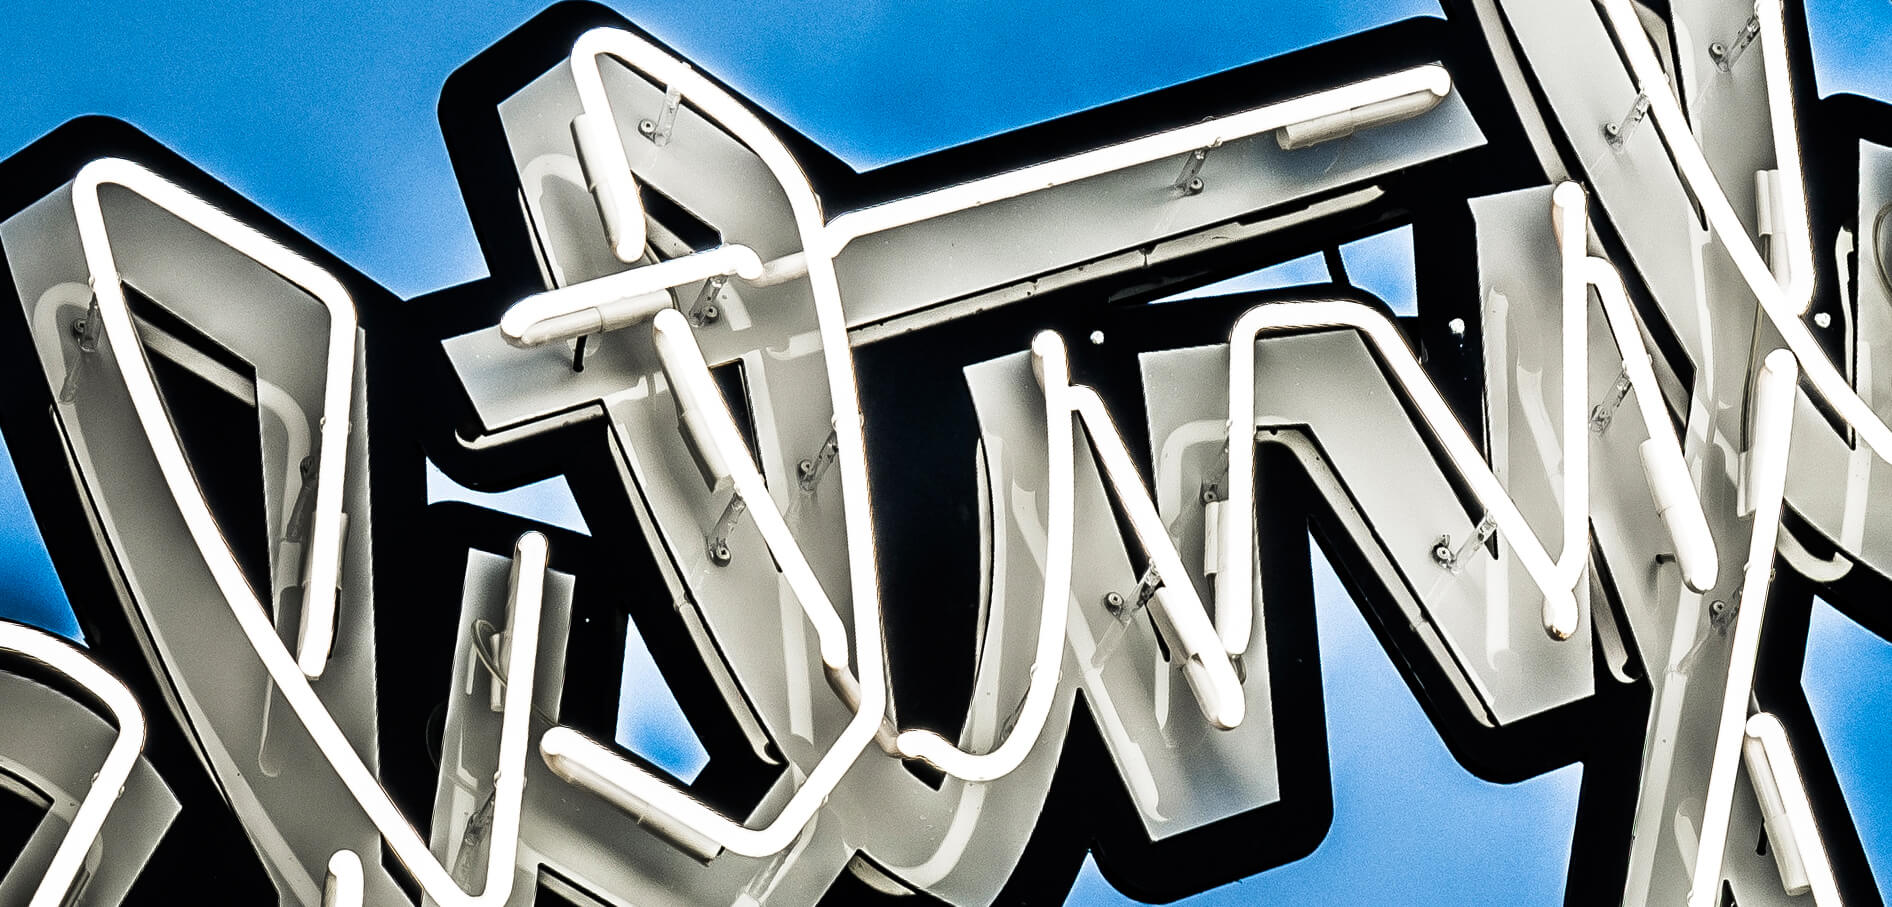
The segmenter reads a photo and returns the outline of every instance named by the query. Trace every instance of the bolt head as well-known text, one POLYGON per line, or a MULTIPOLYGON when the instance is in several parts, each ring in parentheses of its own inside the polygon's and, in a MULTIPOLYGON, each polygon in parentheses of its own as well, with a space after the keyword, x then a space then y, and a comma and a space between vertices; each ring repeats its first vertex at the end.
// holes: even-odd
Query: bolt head
POLYGON ((655 121, 650 119, 641 119, 638 125, 639 132, 644 135, 648 136, 654 134, 656 127, 655 121))

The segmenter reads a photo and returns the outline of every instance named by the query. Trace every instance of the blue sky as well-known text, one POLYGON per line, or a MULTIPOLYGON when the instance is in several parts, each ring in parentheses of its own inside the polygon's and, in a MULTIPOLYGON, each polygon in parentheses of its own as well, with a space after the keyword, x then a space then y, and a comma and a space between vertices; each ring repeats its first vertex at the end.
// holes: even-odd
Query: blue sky
MULTIPOLYGON (((0 43, 0 157, 75 116, 96 112, 128 119, 404 297, 484 275, 434 117, 439 88, 453 69, 541 9, 547 0, 137 3, 11 0, 0 43)), ((680 0, 610 4, 856 166, 868 168, 1278 54, 1323 39, 1414 15, 1437 14, 1432 0, 1309 2, 1097 0, 1077 16, 1056 0, 942 4, 789 0, 680 0)), ((1511 787, 1473 780, 1453 763, 1340 587, 1323 571, 1316 587, 1337 807, 1333 832, 1312 857, 1190 902, 1549 903, 1560 901, 1580 769, 1573 767, 1511 787), (1383 822, 1386 814, 1437 817, 1421 828, 1383 822)), ((1888 723, 1862 720, 1847 706, 1863 695, 1892 701, 1885 684, 1862 690, 1857 677, 1892 678, 1892 648, 1829 609, 1817 608, 1805 683, 1880 871, 1892 855, 1892 779, 1880 766, 1888 723)), ((1821 90, 1892 96, 1892 0, 1811 0, 1809 13, 1821 90)), ((0 461, 0 612, 69 632, 73 628, 9 463, 0 461)), ((631 639, 621 740, 689 777, 702 758, 656 685, 640 640, 631 639)), ((1410 231, 1396 230, 1352 244, 1344 253, 1352 280, 1401 309, 1412 304, 1410 231)), ((583 529, 561 481, 506 497, 507 505, 583 529)), ((1327 279, 1319 258, 1289 262, 1241 282, 1248 288, 1327 279)), ((1072 903, 1121 902, 1088 867, 1072 903)), ((467 497, 436 473, 428 482, 432 498, 467 497)))

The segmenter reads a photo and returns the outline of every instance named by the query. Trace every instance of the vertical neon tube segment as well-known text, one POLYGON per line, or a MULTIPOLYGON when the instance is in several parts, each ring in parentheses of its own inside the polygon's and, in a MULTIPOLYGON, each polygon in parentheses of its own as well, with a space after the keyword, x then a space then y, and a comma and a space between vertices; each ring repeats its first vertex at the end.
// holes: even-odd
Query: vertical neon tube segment
POLYGON ((1713 907, 1720 903, 1722 875, 1736 776, 1740 761, 1762 625, 1770 587, 1786 483, 1798 373, 1793 354, 1778 348, 1764 359, 1753 395, 1753 446, 1749 454, 1756 497, 1751 536, 1740 602, 1729 647, 1729 664, 1716 735, 1689 900, 1690 907, 1713 907))
POLYGON ((1041 735, 1054 701, 1064 654, 1074 542, 1074 470, 1075 444, 1067 352, 1056 332, 1044 331, 1034 337, 1031 349, 1033 373, 1044 394, 1047 429, 1047 529, 1043 595, 1036 649, 1024 701, 1003 743, 985 754, 965 752, 938 733, 921 730, 903 731, 896 740, 901 755, 925 761, 949 775, 968 781, 991 781, 1009 774, 1021 764, 1041 735))

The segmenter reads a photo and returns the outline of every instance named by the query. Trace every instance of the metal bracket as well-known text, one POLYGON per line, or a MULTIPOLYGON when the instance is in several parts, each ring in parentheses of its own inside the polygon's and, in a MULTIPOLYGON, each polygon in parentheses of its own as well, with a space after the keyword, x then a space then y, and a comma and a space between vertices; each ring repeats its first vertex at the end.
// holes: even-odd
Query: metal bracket
POLYGON ((1734 37, 1725 42, 1717 41, 1710 44, 1708 50, 1709 55, 1721 72, 1729 72, 1745 52, 1759 36, 1760 28, 1758 12, 1751 15, 1734 37))
POLYGON ((717 304, 721 293, 729 279, 725 274, 707 279, 688 313, 688 318, 692 326, 699 328, 714 323, 720 319, 722 314, 721 307, 717 304))
POLYGON ((291 514, 284 531, 284 542, 302 543, 307 540, 309 526, 313 518, 319 446, 319 442, 311 445, 310 452, 299 464, 301 487, 291 509, 291 514))
POLYGON ((718 566, 726 566, 732 561, 732 554, 727 542, 728 538, 738 520, 746 511, 746 503, 740 494, 734 494, 731 498, 717 522, 706 537, 706 550, 711 562, 718 566))
POLYGON ((1153 564, 1148 566, 1139 581, 1134 609, 1143 609, 1162 585, 1162 580, 1160 575, 1153 564))
POLYGON ((1726 636, 1738 615, 1740 608, 1740 599, 1738 594, 1726 600, 1719 599, 1712 601, 1709 608, 1709 623, 1718 636, 1726 636))
POLYGON ((1647 116, 1650 106, 1650 101, 1646 93, 1639 93, 1622 121, 1615 123, 1608 123, 1603 126, 1603 133, 1613 150, 1620 152, 1624 149, 1629 137, 1647 116))
POLYGON ((1184 159, 1184 163, 1179 175, 1172 187, 1187 196, 1201 194, 1205 185, 1199 174, 1206 160, 1209 148, 1202 148, 1189 153, 1184 159))
POLYGON ((797 465, 797 474, 800 490, 805 494, 812 493, 836 460, 838 453, 838 437, 836 431, 832 429, 814 458, 802 458, 797 465))
POLYGON ((76 361, 70 364, 59 394, 59 400, 64 403, 72 403, 76 398, 82 372, 86 371, 91 358, 98 350, 99 339, 102 335, 103 327, 100 305, 97 294, 93 293, 86 313, 70 323, 69 329, 80 354, 76 361))
POLYGON ((1439 566, 1454 574, 1461 573, 1475 551, 1485 545, 1497 530, 1496 517, 1487 513, 1464 542, 1454 550, 1449 534, 1440 536, 1432 550, 1432 557, 1439 566))
POLYGON ((1590 414, 1589 426, 1592 432, 1600 434, 1606 431, 1631 388, 1631 383, 1629 375, 1625 367, 1619 374, 1603 402, 1594 406, 1590 414))
POLYGON ((677 114, 681 103, 681 90, 675 87, 669 87, 666 92, 662 109, 656 119, 641 119, 638 125, 639 132, 658 147, 664 147, 669 143, 677 114))

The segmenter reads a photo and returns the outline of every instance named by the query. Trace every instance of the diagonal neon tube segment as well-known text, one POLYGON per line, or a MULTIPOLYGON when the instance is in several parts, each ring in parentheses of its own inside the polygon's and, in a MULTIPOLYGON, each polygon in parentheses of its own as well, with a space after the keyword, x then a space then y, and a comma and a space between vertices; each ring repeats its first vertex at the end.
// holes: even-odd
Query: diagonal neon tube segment
POLYGON ((145 743, 146 723, 137 701, 125 684, 68 642, 43 631, 8 621, 0 621, 0 651, 15 653, 42 664, 77 684, 82 690, 107 709, 116 727, 116 736, 36 888, 27 907, 58 907, 65 904, 87 855, 99 836, 106 818, 125 787, 145 743))
MULTIPOLYGON (((1586 194, 1578 183, 1565 181, 1553 190, 1553 216, 1563 261, 1563 285, 1566 307, 1574 303, 1587 313, 1587 288, 1595 287, 1648 435, 1641 451, 1647 483, 1673 543, 1683 579, 1693 591, 1705 593, 1715 586, 1719 567, 1715 545, 1676 433, 1667 413, 1651 361, 1620 274, 1606 258, 1587 255, 1588 223, 1586 194)), ((1587 525, 1587 507, 1576 514, 1587 525)))

